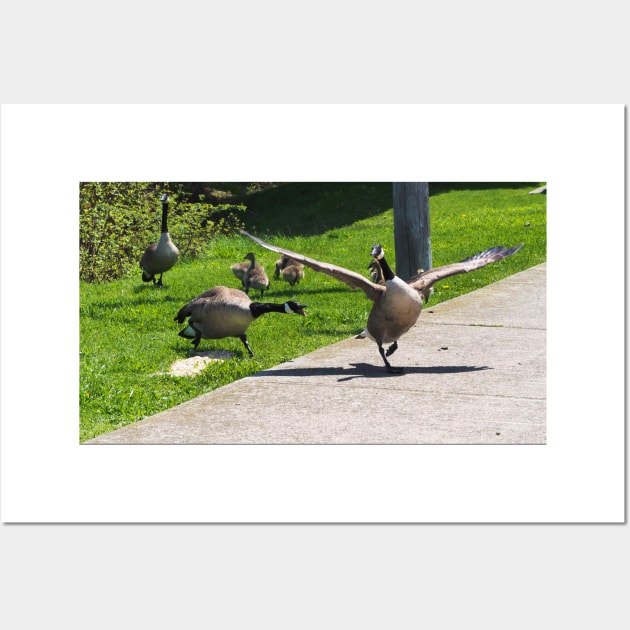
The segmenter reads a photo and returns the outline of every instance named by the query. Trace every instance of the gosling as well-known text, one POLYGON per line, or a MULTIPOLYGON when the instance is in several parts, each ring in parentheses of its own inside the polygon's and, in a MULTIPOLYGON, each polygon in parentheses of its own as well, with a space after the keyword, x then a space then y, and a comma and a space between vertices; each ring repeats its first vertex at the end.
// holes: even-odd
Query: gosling
POLYGON ((270 283, 264 269, 261 265, 257 265, 255 256, 251 251, 244 257, 250 261, 250 265, 247 271, 244 283, 244 290, 247 295, 249 292, 250 288, 259 289, 261 299, 264 295, 264 291, 269 289, 270 283))

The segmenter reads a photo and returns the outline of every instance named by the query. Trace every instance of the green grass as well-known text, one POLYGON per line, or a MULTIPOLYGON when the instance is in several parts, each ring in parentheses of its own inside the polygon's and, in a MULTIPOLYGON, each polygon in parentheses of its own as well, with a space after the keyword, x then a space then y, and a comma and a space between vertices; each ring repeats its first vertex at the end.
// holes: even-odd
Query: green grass
MULTIPOLYGON (((195 377, 173 377, 166 374, 174 361, 194 354, 190 341, 176 335, 182 327, 172 320, 180 307, 201 292, 215 285, 240 286, 228 267, 252 250, 271 276, 277 255, 240 236, 215 238, 201 257, 193 261, 182 260, 165 276, 163 290, 141 282, 139 272, 108 284, 80 284, 80 438, 81 442, 156 413, 238 379, 358 333, 363 328, 371 305, 364 295, 327 276, 305 269, 305 279, 293 289, 281 281, 274 281, 264 300, 281 302, 293 298, 309 305, 307 318, 277 314, 264 315, 250 326, 248 335, 255 357, 251 359, 238 339, 202 340, 198 350, 225 350, 236 353, 232 359, 210 365, 195 377)), ((304 254, 368 274, 369 251, 373 242, 382 242, 391 261, 395 261, 391 184, 286 184, 256 192, 248 197, 247 229, 261 237, 304 254)), ((525 247, 513 257, 470 274, 452 277, 434 287, 433 305, 545 261, 546 255, 546 196, 527 194, 540 183, 494 185, 432 184, 430 202, 433 266, 454 262, 492 246, 525 243, 525 247)), ((374 364, 380 361, 375 347, 374 364)))

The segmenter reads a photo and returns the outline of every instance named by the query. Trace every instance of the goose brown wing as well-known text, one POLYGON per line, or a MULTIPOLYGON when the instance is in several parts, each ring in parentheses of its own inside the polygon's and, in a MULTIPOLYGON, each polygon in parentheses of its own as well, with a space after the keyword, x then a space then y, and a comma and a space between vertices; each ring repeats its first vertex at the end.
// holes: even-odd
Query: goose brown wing
POLYGON ((416 290, 421 291, 430 287, 437 282, 448 277, 482 268, 491 263, 499 261, 512 255, 523 248, 522 242, 520 245, 508 248, 501 246, 495 247, 474 255, 460 262, 447 265, 431 269, 420 274, 410 279, 407 283, 416 290))
POLYGON ((193 309, 204 306, 209 303, 226 302, 236 305, 241 305, 247 308, 251 302, 250 298, 242 291, 238 289, 230 288, 223 286, 216 286, 205 291, 198 296, 192 299, 190 302, 180 309, 174 320, 182 324, 185 319, 193 313, 193 309))
POLYGON ((283 254, 298 262, 307 266, 316 271, 321 272, 343 282, 354 289, 361 289, 374 302, 383 292, 385 288, 372 282, 363 276, 350 270, 331 264, 315 260, 289 250, 272 245, 250 234, 241 228, 240 233, 249 238, 261 246, 275 252, 283 254))

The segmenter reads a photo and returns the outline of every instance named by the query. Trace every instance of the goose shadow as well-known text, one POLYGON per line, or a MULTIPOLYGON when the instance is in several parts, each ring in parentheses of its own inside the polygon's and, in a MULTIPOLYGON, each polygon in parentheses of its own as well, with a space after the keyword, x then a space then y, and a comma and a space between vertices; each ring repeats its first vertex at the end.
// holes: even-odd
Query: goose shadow
POLYGON ((303 377, 314 376, 337 376, 337 382, 343 382, 359 378, 384 378, 399 377, 408 374, 454 374, 490 370, 490 366, 402 366, 402 373, 391 373, 386 371, 384 367, 365 363, 351 363, 349 367, 293 367, 277 369, 264 370, 253 375, 253 377, 278 376, 303 377))

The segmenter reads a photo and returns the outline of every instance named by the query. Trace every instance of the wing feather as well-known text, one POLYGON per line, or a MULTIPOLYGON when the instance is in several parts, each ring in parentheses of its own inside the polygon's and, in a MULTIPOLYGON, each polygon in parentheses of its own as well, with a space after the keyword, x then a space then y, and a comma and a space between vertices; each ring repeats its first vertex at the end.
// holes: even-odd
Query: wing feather
POLYGON ((427 289, 437 282, 451 276, 472 271, 484 267, 489 264, 511 256, 522 248, 524 244, 522 243, 516 246, 508 248, 502 246, 494 247, 474 255, 462 261, 431 269, 420 274, 410 279, 407 283, 412 287, 420 291, 427 289))
POLYGON ((292 251, 268 243, 252 235, 243 229, 239 229, 240 233, 249 238, 261 246, 272 251, 283 254, 309 267, 314 270, 333 277, 354 289, 361 289, 373 302, 384 292, 384 287, 374 283, 358 273, 332 264, 318 261, 292 251))

